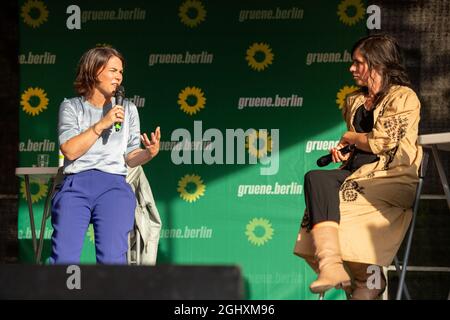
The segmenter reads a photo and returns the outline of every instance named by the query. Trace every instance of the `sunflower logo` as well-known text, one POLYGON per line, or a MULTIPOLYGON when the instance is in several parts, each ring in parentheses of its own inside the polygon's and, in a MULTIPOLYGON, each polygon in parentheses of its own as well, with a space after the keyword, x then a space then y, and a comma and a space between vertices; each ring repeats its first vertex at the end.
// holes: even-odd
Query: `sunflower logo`
POLYGON ((206 15, 206 11, 203 5, 200 1, 196 0, 187 0, 179 7, 179 11, 178 15, 181 19, 181 22, 191 28, 195 27, 205 20, 206 15))
POLYGON ((254 245, 259 246, 263 245, 273 238, 274 231, 271 224, 269 220, 262 218, 254 218, 246 225, 246 229, 245 233, 247 237, 249 242, 254 245))
POLYGON ((261 71, 267 68, 272 62, 274 58, 274 54, 273 54, 271 49, 268 44, 264 43, 253 43, 247 50, 246 60, 248 61, 248 65, 254 70, 261 71))
POLYGON ((48 15, 48 11, 45 5, 42 1, 38 0, 28 0, 21 8, 21 16, 26 24, 34 28, 35 28, 47 21, 48 15))
POLYGON ((24 107, 22 108, 28 115, 35 116, 44 111, 47 107, 49 101, 47 95, 43 89, 37 87, 35 88, 28 88, 21 96, 21 100, 20 104, 24 107), (36 104, 36 97, 40 101, 36 104))
MULTIPOLYGON (((46 196, 48 192, 48 186, 35 180, 30 180, 30 192, 32 203, 36 203, 37 202, 46 196)), ((20 191, 23 197, 26 201, 26 188, 25 181, 21 181, 20 191)))
POLYGON ((272 148, 272 143, 271 136, 267 134, 263 134, 256 130, 254 130, 246 139, 246 148, 248 149, 249 153, 255 157, 260 158, 266 156, 268 152, 271 152, 272 148))
POLYGON ((343 23, 347 25, 351 26, 355 24, 364 17, 365 11, 364 7, 360 0, 343 0, 338 6, 337 16, 339 16, 339 20, 343 23))
POLYGON ((336 102, 338 105, 339 109, 341 109, 344 107, 346 96, 356 91, 357 90, 359 90, 359 87, 355 86, 343 86, 345 87, 341 88, 337 94, 337 97, 336 102))
POLYGON ((198 112, 205 107, 206 99, 203 92, 199 88, 195 87, 187 87, 181 91, 178 96, 178 104, 180 105, 180 109, 187 114, 192 115, 198 112))
POLYGON ((92 224, 89 224, 88 230, 87 233, 88 238, 91 243, 94 243, 95 239, 94 229, 92 224))
POLYGON ((178 181, 178 186, 177 190, 180 194, 180 197, 184 200, 188 202, 194 202, 204 195, 205 189, 206 187, 203 182, 200 176, 192 174, 190 175, 186 175, 178 181))

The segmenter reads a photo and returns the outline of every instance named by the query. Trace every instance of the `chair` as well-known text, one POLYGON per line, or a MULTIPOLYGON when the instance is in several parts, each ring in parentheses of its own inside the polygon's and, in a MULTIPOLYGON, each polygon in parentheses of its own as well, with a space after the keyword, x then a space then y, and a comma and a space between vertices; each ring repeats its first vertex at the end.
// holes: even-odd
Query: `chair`
POLYGON ((416 220, 419 205, 420 197, 422 192, 423 184, 424 177, 425 177, 428 164, 429 156, 428 152, 424 152, 420 168, 419 169, 419 181, 416 190, 415 201, 414 199, 413 207, 412 218, 408 233, 407 234, 407 240, 403 260, 401 264, 396 254, 394 261, 396 271, 399 276, 399 283, 396 295, 396 300, 401 300, 403 292, 408 300, 412 299, 411 298, 406 285, 405 281, 408 263, 412 241, 416 220))

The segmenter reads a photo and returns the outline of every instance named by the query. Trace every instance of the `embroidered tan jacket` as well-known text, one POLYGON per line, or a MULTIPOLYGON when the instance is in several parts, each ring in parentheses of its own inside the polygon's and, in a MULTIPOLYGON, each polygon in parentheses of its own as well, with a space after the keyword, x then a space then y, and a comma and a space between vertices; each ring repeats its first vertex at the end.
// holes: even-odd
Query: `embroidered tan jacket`
MULTIPOLYGON (((342 260, 388 266, 392 261, 404 237, 410 223, 412 214, 412 209, 418 177, 418 171, 422 157, 422 150, 417 141, 420 116, 420 102, 414 91, 407 87, 401 86, 393 86, 374 110, 374 128, 368 135, 368 142, 373 153, 379 156, 379 161, 363 165, 345 180, 340 189, 340 211, 341 219, 339 227, 339 234, 342 256, 342 260)), ((361 92, 347 97, 343 113, 349 131, 356 131, 352 124, 357 108, 363 104, 365 99, 361 92)), ((301 227, 295 247, 294 253, 303 257, 310 257, 314 255, 314 249, 310 233, 301 227)))

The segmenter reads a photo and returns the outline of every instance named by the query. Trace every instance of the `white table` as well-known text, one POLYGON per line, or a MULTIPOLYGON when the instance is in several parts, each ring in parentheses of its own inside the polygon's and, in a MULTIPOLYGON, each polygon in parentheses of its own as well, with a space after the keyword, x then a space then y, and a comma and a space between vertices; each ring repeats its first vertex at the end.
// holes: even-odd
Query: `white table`
POLYGON ((24 177, 25 183, 26 196, 28 205, 30 222, 30 226, 32 235, 32 240, 35 257, 35 262, 39 264, 41 257, 43 245, 43 239, 45 230, 45 226, 46 220, 49 214, 49 204, 50 197, 54 190, 55 184, 55 177, 58 172, 58 167, 17 167, 15 173, 18 177, 24 177), (50 179, 50 186, 49 191, 46 197, 44 207, 44 211, 42 217, 40 233, 39 243, 37 243, 32 202, 30 191, 30 176, 46 179, 50 179))
POLYGON ((449 186, 445 172, 439 157, 439 152, 437 150, 450 151, 450 131, 445 133, 427 134, 419 136, 419 143, 425 148, 431 148, 434 161, 436 165, 442 186, 444 191, 444 195, 422 195, 421 198, 426 199, 446 199, 447 203, 450 210, 450 193, 449 186))

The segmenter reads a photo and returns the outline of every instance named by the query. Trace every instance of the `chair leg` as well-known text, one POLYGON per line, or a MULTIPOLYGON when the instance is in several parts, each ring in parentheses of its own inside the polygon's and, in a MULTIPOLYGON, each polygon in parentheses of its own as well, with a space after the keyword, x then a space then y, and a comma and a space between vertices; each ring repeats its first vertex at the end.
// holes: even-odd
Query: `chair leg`
POLYGON ((136 265, 141 265, 141 236, 138 228, 136 228, 136 265))
MULTIPOLYGON (((416 191, 416 193, 413 208, 411 225, 409 230, 404 256, 402 263, 401 273, 400 275, 399 284, 396 297, 396 300, 401 300, 402 296, 403 289, 405 284, 405 280, 407 269, 410 252, 415 225, 419 204, 423 183, 423 178, 420 176, 416 191)), ((399 266, 397 257, 396 256, 397 261, 396 262, 396 267, 399 271, 399 266)), ((409 294, 407 294, 407 299, 410 300, 409 294)))
MULTIPOLYGON (((382 267, 382 271, 384 275, 384 277, 386 281, 386 288, 383 293, 382 296, 382 300, 388 300, 388 291, 389 287, 388 272, 386 267, 382 267)), ((406 284, 405 287, 406 289, 406 284)))
POLYGON ((402 266, 400 276, 399 282, 399 286, 397 291, 396 300, 401 300, 402 293, 405 282, 406 275, 409 257, 411 247, 412 239, 415 223, 415 218, 416 214, 417 213, 413 212, 413 215, 409 233, 408 234, 408 238, 405 250, 404 258, 402 262, 402 266))
POLYGON ((130 242, 131 244, 130 237, 130 233, 128 233, 127 240, 128 244, 127 257, 127 264, 130 265, 131 263, 131 255, 130 242))
MULTIPOLYGON (((397 291, 396 301, 397 300, 401 300, 402 296, 402 292, 404 294, 407 300, 411 300, 411 297, 408 290, 406 282, 403 282, 403 284, 401 288, 400 286, 400 282, 397 291), (400 297, 399 295, 400 292, 400 297)), ((401 278, 401 274, 402 268, 398 259, 397 256, 395 256, 394 261, 395 266, 397 275, 398 275, 399 279, 401 278)))

